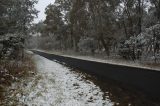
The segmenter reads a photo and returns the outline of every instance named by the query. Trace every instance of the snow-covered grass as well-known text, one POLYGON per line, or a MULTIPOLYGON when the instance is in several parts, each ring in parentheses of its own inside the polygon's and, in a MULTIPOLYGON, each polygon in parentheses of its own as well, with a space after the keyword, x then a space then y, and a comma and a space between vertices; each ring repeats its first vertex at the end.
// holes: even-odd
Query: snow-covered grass
MULTIPOLYGON (((15 93, 12 93, 11 97, 9 98, 15 98, 14 101, 18 101, 17 103, 18 105, 37 106, 110 106, 114 105, 114 103, 110 101, 112 100, 102 98, 104 94, 101 90, 101 89, 92 82, 83 80, 83 76, 77 74, 72 72, 71 69, 53 61, 51 61, 45 58, 35 55, 34 59, 36 62, 37 69, 38 71, 35 77, 30 79, 27 81, 25 80, 20 83, 22 84, 16 84, 12 85, 12 89, 17 89, 15 93)), ((15 103, 10 101, 10 105, 11 104, 15 103)))

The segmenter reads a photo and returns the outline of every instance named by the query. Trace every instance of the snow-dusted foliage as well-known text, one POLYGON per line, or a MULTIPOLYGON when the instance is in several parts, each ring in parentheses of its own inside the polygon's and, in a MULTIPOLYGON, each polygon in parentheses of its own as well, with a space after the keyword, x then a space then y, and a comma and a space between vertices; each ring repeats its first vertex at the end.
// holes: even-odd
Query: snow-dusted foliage
POLYGON ((0 38, 0 42, 3 46, 0 53, 1 58, 10 58, 15 59, 19 57, 23 57, 22 56, 23 53, 22 53, 24 46, 24 36, 23 38, 22 34, 18 33, 16 34, 7 34, 4 36, 0 38))
POLYGON ((147 29, 136 37, 137 41, 139 41, 141 44, 146 45, 153 40, 158 41, 160 40, 160 24, 157 24, 149 28, 145 28, 147 29))
POLYGON ((36 76, 28 80, 22 80, 20 84, 13 84, 11 88, 16 90, 15 94, 9 95, 9 100, 8 104, 9 106, 16 102, 18 106, 24 106, 22 105, 33 106, 113 106, 115 103, 110 100, 108 95, 105 94, 99 87, 89 80, 86 80, 84 75, 70 71, 71 69, 60 64, 49 60, 44 58, 40 56, 35 55, 34 58, 36 63, 37 69, 37 71, 36 76))
POLYGON ((127 57, 127 58, 131 57, 135 59, 138 58, 138 60, 141 56, 144 59, 154 59, 156 61, 155 59, 158 58, 160 58, 159 54, 160 50, 160 24, 157 24, 149 28, 146 28, 144 32, 143 32, 137 36, 133 36, 129 38, 130 39, 124 41, 121 45, 120 53, 123 57, 127 57))

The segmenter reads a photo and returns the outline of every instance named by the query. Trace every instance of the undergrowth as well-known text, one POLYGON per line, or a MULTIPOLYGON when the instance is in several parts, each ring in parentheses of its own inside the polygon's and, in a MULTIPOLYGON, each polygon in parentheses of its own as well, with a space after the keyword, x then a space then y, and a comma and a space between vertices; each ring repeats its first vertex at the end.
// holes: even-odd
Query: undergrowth
POLYGON ((33 76, 34 75, 36 71, 35 67, 35 63, 34 62, 31 54, 26 54, 24 58, 20 60, 0 60, 0 104, 2 104, 5 98, 5 93, 6 93, 8 88, 15 82, 18 82, 22 80, 20 79, 24 79, 30 76, 33 76))

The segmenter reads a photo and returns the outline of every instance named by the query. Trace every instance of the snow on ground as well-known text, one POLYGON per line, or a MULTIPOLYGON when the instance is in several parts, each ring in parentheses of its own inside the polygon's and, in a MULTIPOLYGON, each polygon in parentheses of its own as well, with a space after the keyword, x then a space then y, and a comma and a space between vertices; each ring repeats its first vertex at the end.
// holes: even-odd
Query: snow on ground
POLYGON ((36 61, 37 69, 38 71, 36 76, 30 81, 24 83, 22 88, 19 84, 20 88, 21 93, 16 93, 16 97, 20 99, 18 100, 20 105, 24 104, 27 106, 111 106, 115 104, 108 99, 104 99, 103 97, 103 93, 98 86, 97 86, 92 82, 83 80, 82 76, 72 72, 71 69, 53 61, 51 61, 43 57, 36 55, 35 54, 34 59, 36 61))

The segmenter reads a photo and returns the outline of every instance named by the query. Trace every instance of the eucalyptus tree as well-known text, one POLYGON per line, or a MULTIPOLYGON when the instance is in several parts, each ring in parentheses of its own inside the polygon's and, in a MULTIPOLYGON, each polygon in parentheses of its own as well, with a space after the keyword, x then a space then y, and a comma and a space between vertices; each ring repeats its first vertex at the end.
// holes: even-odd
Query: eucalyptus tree
POLYGON ((151 4, 155 7, 156 11, 155 14, 160 22, 160 0, 150 0, 151 4))
POLYGON ((93 28, 95 32, 95 38, 96 38, 100 41, 106 52, 109 57, 110 53, 110 49, 109 51, 111 43, 111 42, 114 38, 114 36, 116 32, 116 20, 115 13, 116 9, 120 2, 119 0, 97 0, 91 1, 93 0, 88 0, 88 8, 90 15, 90 20, 92 24, 93 28))
POLYGON ((62 14, 58 7, 55 5, 51 5, 51 4, 47 6, 45 14, 47 15, 46 18, 47 19, 43 22, 46 24, 46 30, 50 33, 54 33, 54 34, 58 33, 58 32, 63 24, 62 18, 62 14))
POLYGON ((67 37, 66 43, 67 41, 68 43, 68 47, 75 50, 76 51, 78 51, 78 46, 77 46, 80 39, 81 35, 83 35, 83 30, 85 25, 84 24, 85 19, 86 21, 84 5, 85 1, 83 0, 56 0, 55 3, 56 7, 61 11, 62 14, 63 12, 61 19, 62 19, 64 23, 63 32, 62 32, 64 36, 62 37, 66 38, 67 37))
POLYGON ((43 22, 46 24, 46 28, 45 29, 46 33, 48 36, 52 36, 53 40, 56 39, 57 42, 59 42, 59 45, 61 49, 66 48, 63 46, 67 46, 65 45, 66 43, 66 39, 67 39, 65 35, 66 31, 67 33, 66 29, 67 29, 65 24, 63 14, 60 7, 56 4, 52 4, 54 5, 50 5, 46 8, 46 12, 45 12, 47 16, 46 15, 46 20, 43 22))
POLYGON ((77 45, 79 41, 82 36, 87 36, 87 32, 89 31, 88 29, 89 17, 89 13, 87 5, 87 2, 84 0, 78 0, 73 2, 73 6, 70 12, 70 20, 72 28, 72 34, 74 35, 73 38, 73 45, 75 50, 79 50, 78 49, 77 45))

